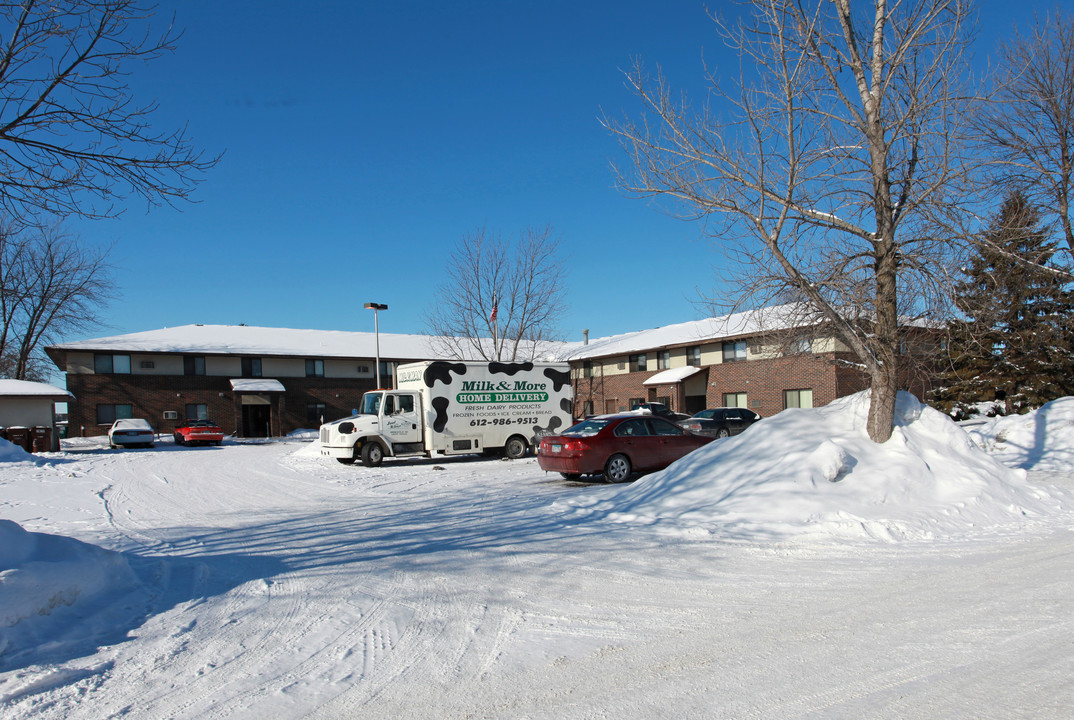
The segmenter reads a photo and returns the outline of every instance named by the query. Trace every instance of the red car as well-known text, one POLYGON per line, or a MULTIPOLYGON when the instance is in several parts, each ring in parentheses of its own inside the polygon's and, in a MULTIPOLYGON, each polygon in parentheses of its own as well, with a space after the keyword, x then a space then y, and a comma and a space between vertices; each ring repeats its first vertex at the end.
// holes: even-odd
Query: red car
POLYGON ((600 474, 607 483, 626 481, 635 471, 644 472, 662 469, 701 446, 710 442, 715 438, 696 435, 662 418, 650 415, 622 414, 588 418, 557 435, 542 437, 539 448, 538 463, 543 470, 560 472, 566 479, 575 479, 588 474, 600 474))
POLYGON ((223 433, 220 427, 209 420, 189 420, 174 430, 174 440, 177 445, 192 444, 211 444, 220 445, 223 438, 223 433))

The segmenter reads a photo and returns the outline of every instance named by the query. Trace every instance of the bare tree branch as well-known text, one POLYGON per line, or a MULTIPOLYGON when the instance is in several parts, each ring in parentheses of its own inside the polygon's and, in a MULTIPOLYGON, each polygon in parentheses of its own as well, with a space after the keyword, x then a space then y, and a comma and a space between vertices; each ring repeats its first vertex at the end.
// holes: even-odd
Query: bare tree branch
POLYGON ((13 232, 8 228, 0 228, 0 310, 4 327, 0 333, 0 375, 20 379, 45 379, 48 364, 40 351, 44 346, 68 333, 85 331, 99 325, 98 310, 114 296, 111 267, 107 261, 107 253, 90 250, 57 227, 43 229, 33 228, 13 232))
POLYGON ((1057 14, 1037 20, 1031 32, 1025 36, 1017 36, 1003 48, 998 66, 998 88, 994 103, 980 116, 976 129, 987 150, 996 153, 1001 164, 997 173, 1001 182, 1010 182, 1027 194, 1028 198, 1055 219, 1061 229, 1067 252, 1074 256, 1074 229, 1071 218, 1071 205, 1074 188, 1074 21, 1057 14))
POLYGON ((975 98, 964 90, 967 9, 961 0, 929 0, 911 3, 874 0, 868 12, 846 0, 754 0, 752 21, 733 27, 717 22, 725 41, 740 54, 743 69, 732 91, 725 90, 712 73, 713 91, 727 120, 673 101, 662 76, 650 74, 639 62, 627 73, 627 82, 647 111, 643 120, 604 121, 629 156, 628 170, 616 169, 619 186, 631 195, 672 199, 684 218, 703 218, 716 246, 745 262, 740 288, 744 297, 803 300, 804 322, 823 322, 854 352, 870 379, 873 394, 867 428, 874 441, 886 441, 893 427, 901 316, 934 293, 927 286, 946 278, 945 262, 957 248, 960 191, 972 164, 963 155, 964 121, 975 98))
POLYGON ((152 11, 131 0, 25 0, 0 5, 0 209, 15 221, 31 222, 36 218, 76 214, 91 218, 115 215, 114 201, 129 194, 140 196, 151 204, 188 198, 202 174, 218 161, 194 150, 184 131, 158 132, 149 124, 155 105, 135 105, 125 78, 130 65, 171 52, 176 37, 170 28, 160 37, 151 36, 146 25, 152 11))
POLYGON ((564 291, 562 281, 564 266, 551 226, 540 229, 527 228, 515 243, 509 243, 483 228, 462 240, 456 247, 447 266, 447 282, 438 290, 435 307, 426 315, 426 325, 439 351, 448 357, 467 359, 479 358, 509 362, 535 359, 555 334, 558 309, 562 307, 564 291))

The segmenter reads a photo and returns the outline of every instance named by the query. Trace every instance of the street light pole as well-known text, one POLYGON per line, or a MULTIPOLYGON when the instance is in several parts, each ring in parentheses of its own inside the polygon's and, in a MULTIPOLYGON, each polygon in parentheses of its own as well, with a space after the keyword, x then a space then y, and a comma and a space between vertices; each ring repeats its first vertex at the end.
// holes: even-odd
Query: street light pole
POLYGON ((368 302, 364 304, 364 308, 374 310, 375 338, 376 351, 375 368, 376 389, 381 389, 380 374, 380 360, 379 337, 379 328, 378 311, 388 309, 388 305, 372 302, 368 302))

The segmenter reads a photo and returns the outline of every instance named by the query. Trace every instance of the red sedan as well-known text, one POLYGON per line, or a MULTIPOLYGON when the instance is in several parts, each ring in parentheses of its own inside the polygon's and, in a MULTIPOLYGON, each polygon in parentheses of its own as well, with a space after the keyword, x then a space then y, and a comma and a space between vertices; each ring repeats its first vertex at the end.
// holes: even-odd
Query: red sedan
POLYGON ((543 470, 560 472, 566 479, 575 479, 588 474, 600 474, 607 483, 627 481, 634 471, 645 472, 662 469, 687 454, 713 440, 713 438, 693 434, 662 418, 649 415, 624 414, 590 417, 559 434, 542 437, 537 461, 543 470))
POLYGON ((221 445, 223 433, 220 427, 210 420, 189 420, 174 430, 174 440, 177 445, 210 444, 221 445))

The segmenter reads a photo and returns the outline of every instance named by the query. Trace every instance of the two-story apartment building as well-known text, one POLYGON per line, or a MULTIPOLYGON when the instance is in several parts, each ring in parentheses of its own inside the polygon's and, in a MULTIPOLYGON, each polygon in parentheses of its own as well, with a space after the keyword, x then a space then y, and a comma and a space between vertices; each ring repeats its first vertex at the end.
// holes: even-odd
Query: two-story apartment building
MULTIPOLYGON (((228 433, 243 437, 280 435, 349 415, 358 405, 361 394, 375 387, 376 335, 372 333, 213 325, 190 325, 49 346, 46 351, 67 378, 67 388, 78 399, 69 405, 69 432, 73 435, 102 435, 116 417, 144 417, 163 433, 169 433, 185 418, 210 417, 228 433)), ((770 308, 573 343, 548 344, 541 358, 571 363, 576 416, 622 411, 644 401, 659 401, 676 411, 691 414, 707 407, 738 406, 769 416, 789 407, 818 407, 868 386, 847 350, 831 337, 783 321, 781 308, 770 308)), ((429 336, 380 333, 381 385, 391 387, 396 364, 418 360, 440 359, 429 336)), ((906 383, 920 398, 925 388, 906 383)))
POLYGON ((766 417, 789 407, 816 407, 868 387, 866 379, 855 366, 847 349, 831 337, 818 336, 812 328, 797 328, 780 320, 779 307, 761 311, 745 312, 593 340, 571 350, 567 358, 571 362, 577 415, 623 411, 642 402, 660 402, 677 412, 692 414, 707 407, 747 407, 766 417))
MULTIPOLYGON (((71 435, 100 435, 119 417, 146 417, 160 433, 169 433, 186 418, 212 418, 228 433, 243 437, 276 436, 301 428, 317 427, 323 420, 343 417, 357 408, 362 393, 376 387, 376 336, 372 333, 213 325, 189 325, 49 346, 45 351, 67 377, 67 387, 78 399, 69 406, 69 426, 71 435)), ((391 386, 395 365, 432 356, 426 336, 380 333, 381 385, 391 386)))

